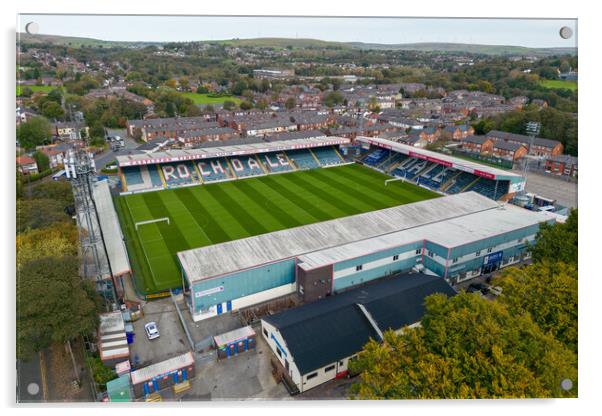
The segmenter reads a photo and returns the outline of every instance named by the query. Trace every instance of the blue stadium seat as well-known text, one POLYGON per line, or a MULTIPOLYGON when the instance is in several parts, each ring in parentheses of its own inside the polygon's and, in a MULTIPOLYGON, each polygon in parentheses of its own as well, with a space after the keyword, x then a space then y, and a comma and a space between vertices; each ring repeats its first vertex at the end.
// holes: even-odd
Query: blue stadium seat
POLYGON ((122 170, 125 180, 127 188, 134 185, 141 185, 144 183, 140 169, 140 167, 136 166, 130 167, 123 167, 122 170))
POLYGON ((319 168, 320 166, 316 161, 316 160, 309 150, 305 149, 300 150, 291 150, 286 152, 290 159, 296 164, 299 169, 310 169, 319 168))
POLYGON ((343 163, 343 160, 339 156, 333 146, 329 146, 327 147, 323 147, 311 149, 314 154, 319 161, 322 166, 326 166, 335 165, 343 163))
POLYGON ((508 181, 499 181, 496 189, 496 181, 485 178, 480 178, 475 184, 468 189, 468 191, 474 191, 494 200, 498 200, 500 198, 508 192, 508 181))
POLYGON ((264 165, 269 171, 274 173, 279 172, 284 172, 293 170, 293 168, 287 159, 285 154, 282 151, 277 153, 269 153, 258 156, 261 161, 264 165))
POLYGON ((265 174, 258 161, 254 156, 238 156, 236 157, 230 157, 229 160, 233 170, 235 174, 238 178, 244 177, 255 176, 265 174))
POLYGON ((198 176, 192 162, 186 161, 181 162, 165 163, 160 165, 160 169, 162 169, 164 179, 168 188, 199 183, 198 176))
POLYGON ((389 155, 389 151, 384 149, 378 148, 363 159, 364 163, 374 166, 376 166, 380 164, 389 155))
POLYGON ((449 194, 455 194, 460 192, 467 186, 477 178, 474 174, 463 172, 455 178, 455 183, 449 188, 445 191, 449 194))
POLYGON ((204 182, 210 182, 217 181, 226 180, 232 177, 232 174, 227 163, 226 159, 222 158, 215 158, 196 162, 198 168, 204 182))
POLYGON ((148 165, 147 168, 148 173, 150 177, 152 187, 163 187, 163 183, 160 176, 158 169, 159 169, 159 165, 148 165))

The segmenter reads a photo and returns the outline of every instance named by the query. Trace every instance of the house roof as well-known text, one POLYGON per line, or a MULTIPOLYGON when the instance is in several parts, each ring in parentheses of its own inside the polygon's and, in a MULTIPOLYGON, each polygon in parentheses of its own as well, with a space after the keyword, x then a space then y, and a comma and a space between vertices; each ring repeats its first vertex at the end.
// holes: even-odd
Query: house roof
POLYGON ((389 329, 396 330, 420 321, 425 313, 424 298, 435 293, 442 293, 451 296, 456 294, 453 288, 440 277, 421 274, 401 274, 394 277, 367 285, 268 317, 263 319, 278 329, 282 335, 300 373, 305 374, 359 352, 370 338, 379 339, 376 331, 366 315, 358 305, 362 305, 382 332, 389 329))
POLYGON ((463 143, 464 142, 479 144, 483 145, 486 141, 491 140, 491 138, 484 136, 466 136, 468 137, 462 139, 463 143))
POLYGON ((494 149, 498 149, 512 151, 514 152, 520 148, 525 146, 524 144, 520 143, 501 141, 495 141, 494 144, 494 149))
MULTIPOLYGON (((530 143, 531 137, 529 136, 501 131, 493 130, 486 135, 494 140, 515 141, 520 142, 527 145, 530 143)), ((553 148, 562 143, 556 140, 540 138, 533 138, 533 144, 539 146, 553 148)))
POLYGON ((16 163, 19 165, 25 165, 34 164, 36 163, 34 159, 26 155, 21 156, 16 158, 16 163))

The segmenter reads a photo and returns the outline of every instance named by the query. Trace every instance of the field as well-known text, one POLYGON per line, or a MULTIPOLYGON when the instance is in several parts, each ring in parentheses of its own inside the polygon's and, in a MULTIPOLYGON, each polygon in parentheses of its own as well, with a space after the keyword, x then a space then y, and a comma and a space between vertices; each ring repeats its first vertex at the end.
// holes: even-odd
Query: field
POLYGON ((141 292, 150 293, 181 286, 181 279, 176 252, 289 228, 437 197, 436 193, 414 185, 398 181, 384 184, 388 176, 359 165, 347 165, 339 167, 265 176, 199 186, 121 196, 116 198, 116 206, 122 223, 131 263, 136 277, 136 284, 141 292), (166 217, 170 219, 169 225, 166 221, 142 225, 136 232, 134 223, 166 217))
POLYGON ((195 104, 199 105, 199 104, 203 105, 212 104, 221 104, 227 100, 232 101, 237 104, 240 104, 241 100, 240 98, 232 96, 228 96, 210 97, 209 94, 200 94, 192 92, 184 92, 180 94, 184 97, 191 99, 195 104))
POLYGON ((541 80, 540 83, 543 87, 553 89, 562 89, 577 90, 578 86, 577 81, 550 80, 541 80))
POLYGON ((61 87, 54 86, 50 86, 42 85, 44 86, 34 85, 17 85, 16 88, 16 95, 19 96, 21 95, 21 89, 23 88, 27 88, 31 89, 34 93, 37 92, 42 92, 47 93, 55 89, 60 89, 61 87))

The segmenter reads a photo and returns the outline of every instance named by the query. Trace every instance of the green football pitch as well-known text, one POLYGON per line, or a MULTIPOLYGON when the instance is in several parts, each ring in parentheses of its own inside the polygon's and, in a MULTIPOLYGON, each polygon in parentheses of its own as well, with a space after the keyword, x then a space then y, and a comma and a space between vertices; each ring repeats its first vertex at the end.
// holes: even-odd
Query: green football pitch
POLYGON ((278 174, 198 186, 119 196, 115 202, 121 221, 138 289, 147 294, 181 286, 181 277, 176 253, 181 251, 303 225, 438 197, 438 194, 412 184, 395 181, 384 184, 390 177, 360 165, 355 164, 331 168, 278 174), (170 222, 164 221, 135 225, 140 222, 168 218, 170 222))

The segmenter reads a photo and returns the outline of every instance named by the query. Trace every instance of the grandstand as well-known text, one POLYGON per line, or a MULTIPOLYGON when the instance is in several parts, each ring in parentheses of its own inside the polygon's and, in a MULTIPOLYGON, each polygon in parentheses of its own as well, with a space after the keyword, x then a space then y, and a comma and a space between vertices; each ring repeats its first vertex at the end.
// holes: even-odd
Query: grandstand
POLYGON ((262 167, 260 163, 254 155, 250 156, 242 156, 229 158, 228 161, 233 171, 237 178, 241 178, 245 177, 262 175, 266 173, 262 167))
POLYGON ((355 140, 360 143, 365 150, 368 144, 367 154, 360 160, 366 165, 377 168, 392 175, 442 193, 453 194, 468 191, 474 191, 495 200, 508 196, 524 189, 524 178, 512 172, 479 164, 474 162, 380 138, 359 137, 355 140), (397 157, 386 156, 392 153, 401 155, 397 157), (389 159, 394 161, 389 164, 389 159))
POLYGON ((203 182, 213 182, 227 180, 232 179, 234 176, 230 168, 225 159, 221 159, 217 158, 206 161, 201 161, 197 162, 197 166, 202 178, 203 182))
POLYGON ((320 167, 319 163, 313 154, 307 149, 301 150, 292 150, 286 152, 289 158, 293 163, 298 170, 312 169, 320 167))
POLYGON ((343 160, 338 153, 335 146, 349 143, 349 139, 334 137, 311 137, 266 141, 260 140, 238 141, 220 146, 216 144, 192 150, 169 150, 158 152, 141 152, 119 155, 117 159, 124 192, 136 192, 193 185, 209 182, 224 181, 268 174, 318 168, 324 166, 342 164, 343 160))
POLYGON ((293 167, 291 165, 287 156, 283 151, 279 153, 270 153, 262 155, 260 158, 261 161, 268 171, 273 173, 284 172, 293 170, 293 167))
POLYGON ((176 163, 168 163, 160 165, 161 172, 165 181, 166 187, 168 188, 198 184, 200 183, 198 175, 192 162, 178 162, 176 163))
POLYGON ((331 147, 322 147, 309 150, 315 155, 321 166, 331 166, 338 165, 344 162, 344 161, 338 153, 334 147, 330 146, 331 147))

